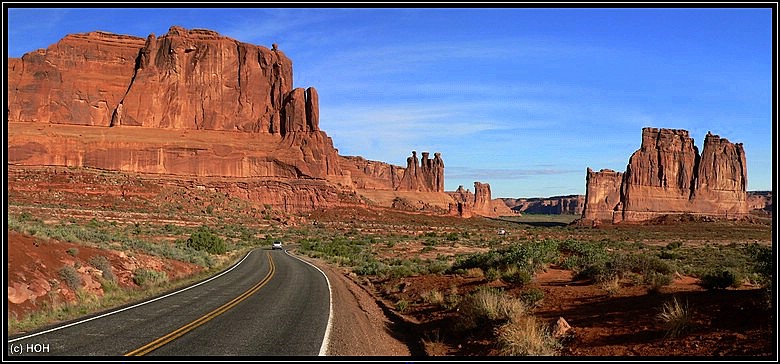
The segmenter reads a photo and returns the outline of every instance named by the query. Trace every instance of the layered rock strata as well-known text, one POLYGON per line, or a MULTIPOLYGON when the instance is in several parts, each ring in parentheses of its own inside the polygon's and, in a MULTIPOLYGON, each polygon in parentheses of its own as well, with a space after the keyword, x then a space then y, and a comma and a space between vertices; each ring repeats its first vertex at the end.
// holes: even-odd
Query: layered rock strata
POLYGON ((588 168, 586 178, 586 195, 582 215, 585 220, 604 220, 611 221, 615 212, 621 208, 621 196, 620 192, 623 181, 623 173, 608 169, 603 169, 597 172, 588 168))
POLYGON ((568 195, 566 196, 555 196, 543 198, 502 198, 505 204, 513 211, 520 213, 553 214, 568 214, 581 215, 583 211, 585 200, 585 195, 568 195))
POLYGON ((749 210, 756 210, 771 211, 773 208, 773 200, 772 191, 747 191, 747 202, 749 210))
POLYGON ((429 159, 429 152, 422 152, 422 159, 418 160, 416 151, 412 151, 412 156, 407 158, 407 166, 401 179, 399 184, 395 189, 401 191, 438 192, 444 192, 444 164, 440 153, 435 153, 433 159, 429 159))
POLYGON ((486 183, 474 182, 474 193, 460 186, 456 191, 448 193, 454 201, 449 208, 449 213, 453 215, 468 218, 476 215, 490 217, 506 216, 514 213, 508 208, 502 199, 492 199, 491 194, 490 185, 486 183))
POLYGON ((644 128, 642 134, 642 146, 630 157, 625 174, 608 170, 593 172, 589 167, 586 179, 586 199, 583 220, 603 220, 636 222, 648 220, 661 215, 686 213, 729 218, 743 217, 748 211, 746 192, 747 178, 745 152, 741 143, 732 143, 708 132, 701 155, 686 130, 672 129, 644 128))
POLYGON ((329 136, 319 128, 319 97, 315 88, 293 88, 292 62, 275 44, 270 48, 244 43, 205 29, 188 29, 172 26, 166 35, 143 38, 99 32, 69 35, 50 47, 25 54, 21 59, 8 59, 8 163, 17 166, 58 166, 94 168, 135 173, 160 174, 187 177, 217 177, 239 181, 246 179, 263 191, 245 193, 239 188, 234 191, 256 201, 293 210, 330 206, 338 203, 338 196, 351 193, 358 189, 444 193, 444 165, 439 152, 431 159, 425 151, 420 162, 414 151, 405 168, 358 158, 340 157, 329 136))
POLYGON ((358 189, 368 189, 402 191, 419 192, 444 192, 444 164, 440 153, 435 153, 433 159, 429 159, 430 152, 422 152, 422 160, 418 159, 416 151, 412 151, 412 155, 407 158, 407 164, 406 168, 382 162, 367 160, 361 157, 341 156, 341 165, 353 178, 354 187, 358 189))

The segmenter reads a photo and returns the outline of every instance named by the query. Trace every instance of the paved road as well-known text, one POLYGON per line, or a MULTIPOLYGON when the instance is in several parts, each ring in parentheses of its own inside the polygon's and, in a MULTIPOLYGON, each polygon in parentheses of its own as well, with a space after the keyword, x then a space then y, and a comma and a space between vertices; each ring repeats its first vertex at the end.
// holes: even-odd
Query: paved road
POLYGON ((6 358, 11 359, 33 355, 62 356, 72 355, 87 356, 157 355, 170 356, 269 356, 281 355, 302 356, 319 355, 326 335, 330 310, 330 294, 327 279, 318 269, 279 250, 255 249, 229 271, 199 285, 153 301, 98 316, 86 322, 78 321, 51 331, 45 330, 36 334, 10 337, 7 346, 6 358))

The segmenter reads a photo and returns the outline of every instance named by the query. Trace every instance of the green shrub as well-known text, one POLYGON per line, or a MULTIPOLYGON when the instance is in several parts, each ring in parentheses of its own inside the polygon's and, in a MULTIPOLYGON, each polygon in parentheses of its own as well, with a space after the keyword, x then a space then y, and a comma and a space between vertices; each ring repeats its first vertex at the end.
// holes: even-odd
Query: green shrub
POLYGON ((448 270, 450 268, 450 264, 448 262, 441 260, 437 259, 432 261, 428 264, 427 270, 428 268, 429 273, 434 274, 442 274, 448 270))
POLYGON ((59 275, 65 282, 69 286, 74 289, 78 289, 81 287, 82 281, 80 274, 76 270, 73 266, 67 265, 62 267, 59 271, 59 275))
POLYGON ((513 265, 504 270, 501 274, 501 278, 504 282, 522 287, 532 282, 533 277, 532 273, 526 270, 513 265))
POLYGON ((558 249, 558 243, 553 240, 544 240, 515 245, 497 250, 491 250, 487 252, 470 254, 465 256, 458 257, 452 266, 451 271, 461 269, 480 268, 485 272, 492 268, 502 270, 510 266, 514 266, 533 273, 543 268, 547 264, 557 261, 559 256, 558 249))
POLYGON ((369 260, 364 262, 358 267, 353 269, 353 272, 359 275, 364 276, 370 275, 375 276, 384 274, 387 270, 388 266, 387 265, 376 260, 369 260))
POLYGON ((75 257, 79 253, 79 249, 74 247, 70 248, 69 247, 66 251, 68 254, 75 257))
POLYGON ((762 284, 770 287, 775 273, 775 269, 772 248, 768 246, 763 246, 756 244, 751 244, 747 246, 747 254, 753 259, 754 263, 753 272, 759 275, 762 284))
POLYGON ((121 289, 117 281, 115 280, 108 280, 104 278, 100 279, 99 280, 99 281, 103 290, 106 294, 119 291, 121 289))
POLYGON ((682 241, 675 241, 667 244, 665 248, 668 250, 672 250, 680 248, 683 244, 682 241))
POLYGON ((700 285, 707 289, 724 289, 730 287, 738 288, 741 284, 741 281, 737 274, 729 269, 716 269, 707 273, 700 278, 700 285))
POLYGON ((661 259, 672 260, 679 259, 683 256, 679 253, 673 251, 663 250, 659 253, 659 258, 661 259))
POLYGON ((497 279, 501 276, 501 272, 497 268, 491 267, 486 269, 484 273, 485 279, 489 282, 491 282, 497 279))
POLYGON ((650 272, 644 276, 644 283, 648 285, 650 292, 659 292, 661 287, 671 284, 672 280, 671 275, 657 272, 650 272))
POLYGON ((90 260, 90 264, 94 267, 101 270, 103 278, 109 281, 114 281, 115 279, 110 262, 107 257, 103 256, 93 256, 90 260))
POLYGON ((133 280, 138 286, 145 287, 158 285, 164 283, 168 281, 167 273, 163 271, 157 271, 145 268, 137 268, 133 273, 133 280))
POLYGON ((211 254, 224 254, 227 250, 227 246, 224 240, 210 231, 207 227, 202 226, 197 231, 193 232, 186 242, 186 246, 201 251, 205 251, 211 254))
POLYGON ((409 306, 409 302, 405 300, 402 299, 397 302, 396 303, 396 310, 402 313, 404 313, 408 310, 409 306))
POLYGON ((445 298, 443 293, 437 290, 431 290, 422 295, 422 298, 425 303, 436 305, 441 305, 445 302, 445 298))
POLYGON ((456 309, 462 301, 462 295, 460 295, 458 291, 457 286, 452 286, 444 297, 444 301, 442 305, 445 309, 450 310, 456 309))
POLYGON ((520 298, 527 306, 531 307, 535 307, 539 305, 544 298, 544 293, 541 289, 537 288, 532 288, 520 294, 520 298))

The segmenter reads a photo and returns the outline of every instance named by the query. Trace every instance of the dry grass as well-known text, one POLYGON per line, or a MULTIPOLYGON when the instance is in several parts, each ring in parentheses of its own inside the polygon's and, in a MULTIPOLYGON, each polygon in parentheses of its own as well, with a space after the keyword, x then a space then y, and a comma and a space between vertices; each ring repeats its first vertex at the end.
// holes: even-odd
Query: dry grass
POLYGON ((658 316, 664 323, 666 327, 666 336, 672 338, 678 337, 683 334, 689 329, 691 318, 691 311, 687 302, 683 305, 674 297, 672 301, 669 301, 664 304, 661 311, 658 316))
POLYGON ((483 278, 486 276, 485 275, 482 269, 478 268, 471 268, 466 270, 466 272, 465 277, 470 278, 483 278))
POLYGON ((429 304, 437 305, 441 305, 445 302, 445 298, 443 293, 437 290, 430 290, 432 291, 428 291, 424 294, 422 296, 423 301, 429 304))
POLYGON ((425 334, 425 336, 422 340, 427 355, 432 356, 446 356, 448 352, 448 346, 445 342, 441 336, 441 333, 439 329, 437 329, 425 334))
POLYGON ((619 276, 614 276, 599 283, 599 287, 607 292, 611 296, 615 296, 620 293, 621 288, 619 276))
POLYGON ((498 339, 498 351, 500 355, 507 356, 552 356, 557 355, 560 349, 560 344, 552 336, 548 328, 542 323, 537 320, 535 316, 529 315, 522 315, 513 319, 499 327, 496 331, 496 335, 498 339))
POLYGON ((519 316, 526 314, 528 310, 521 300, 506 295, 503 291, 486 287, 482 287, 475 292, 467 296, 461 303, 459 307, 461 315, 461 327, 465 330, 469 330, 494 321, 507 321, 519 316))

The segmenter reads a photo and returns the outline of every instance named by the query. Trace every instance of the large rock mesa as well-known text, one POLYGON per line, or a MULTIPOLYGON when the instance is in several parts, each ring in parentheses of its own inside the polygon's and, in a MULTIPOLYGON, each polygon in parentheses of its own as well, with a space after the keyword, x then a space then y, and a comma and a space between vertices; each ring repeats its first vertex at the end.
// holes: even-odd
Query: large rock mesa
POLYGON ((655 128, 643 128, 641 146, 630 158, 625 173, 603 170, 595 173, 588 167, 586 179, 586 200, 582 220, 610 220, 615 223, 623 221, 632 222, 644 221, 666 214, 694 214, 730 218, 740 218, 748 213, 746 188, 747 176, 745 154, 742 143, 732 143, 725 139, 708 132, 701 155, 686 130, 655 128))

